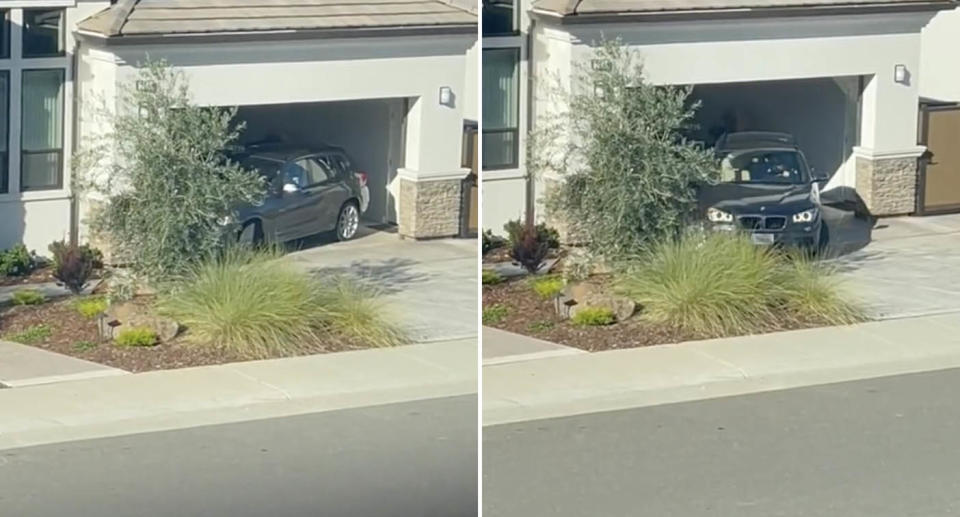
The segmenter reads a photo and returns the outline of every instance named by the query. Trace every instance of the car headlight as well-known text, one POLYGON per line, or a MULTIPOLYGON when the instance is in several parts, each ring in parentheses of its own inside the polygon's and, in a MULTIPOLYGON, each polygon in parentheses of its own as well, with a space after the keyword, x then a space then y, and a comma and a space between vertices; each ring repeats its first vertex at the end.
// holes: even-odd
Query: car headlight
POLYGON ((795 223, 807 223, 811 222, 815 220, 818 214, 818 208, 813 208, 797 213, 792 216, 792 221, 795 223))
POLYGON ((229 226, 235 222, 235 220, 232 216, 228 215, 222 217, 217 220, 217 224, 223 227, 229 226))
POLYGON ((734 219, 732 214, 723 211, 715 208, 709 208, 706 214, 709 221, 716 223, 732 223, 734 219))

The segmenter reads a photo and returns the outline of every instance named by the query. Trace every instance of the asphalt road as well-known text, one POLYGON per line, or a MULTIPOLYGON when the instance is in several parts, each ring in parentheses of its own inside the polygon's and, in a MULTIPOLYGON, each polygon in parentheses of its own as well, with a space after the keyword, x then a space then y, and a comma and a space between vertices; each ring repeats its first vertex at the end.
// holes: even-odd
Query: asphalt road
POLYGON ((74 517, 128 516, 321 517, 355 516, 360 517, 455 517, 477 515, 477 397, 466 396, 222 425, 0 451, 0 516, 21 517, 69 516, 74 517))
POLYGON ((960 515, 960 369, 694 402, 520 423, 483 428, 484 517, 605 516, 697 517, 704 516, 930 517, 960 515))

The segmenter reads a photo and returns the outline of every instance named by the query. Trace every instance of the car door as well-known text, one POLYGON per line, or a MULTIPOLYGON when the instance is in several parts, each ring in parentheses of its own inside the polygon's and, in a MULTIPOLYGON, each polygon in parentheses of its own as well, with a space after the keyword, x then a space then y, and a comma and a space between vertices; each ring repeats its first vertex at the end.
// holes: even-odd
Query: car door
POLYGON ((316 224, 317 231, 328 231, 335 228, 340 209, 345 201, 349 198, 349 190, 343 181, 344 173, 337 162, 333 153, 322 153, 312 157, 310 163, 312 173, 318 181, 318 195, 320 199, 318 210, 318 220, 316 224))
POLYGON ((311 230, 318 216, 317 190, 313 184, 311 169, 311 162, 309 158, 302 158, 286 162, 282 170, 283 184, 280 206, 276 218, 276 237, 278 241, 286 241, 312 234, 311 230))

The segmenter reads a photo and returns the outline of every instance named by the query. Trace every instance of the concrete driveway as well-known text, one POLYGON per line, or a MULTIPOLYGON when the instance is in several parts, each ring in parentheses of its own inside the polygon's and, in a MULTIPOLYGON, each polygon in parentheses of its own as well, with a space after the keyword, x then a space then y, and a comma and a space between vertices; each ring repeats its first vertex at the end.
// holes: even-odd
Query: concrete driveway
POLYGON ((834 230, 830 236, 846 247, 845 254, 834 260, 849 292, 862 300, 875 317, 884 319, 953 312, 960 312, 960 219, 960 215, 883 218, 871 229, 868 224, 837 212, 827 223, 834 230))
POLYGON ((298 243, 303 249, 289 254, 290 258, 312 272, 323 274, 347 274, 362 280, 380 291, 395 319, 408 329, 414 342, 423 342, 474 337, 478 335, 478 301, 477 248, 476 239, 446 239, 422 241, 404 240, 394 233, 363 227, 355 240, 343 243, 320 240, 298 243))

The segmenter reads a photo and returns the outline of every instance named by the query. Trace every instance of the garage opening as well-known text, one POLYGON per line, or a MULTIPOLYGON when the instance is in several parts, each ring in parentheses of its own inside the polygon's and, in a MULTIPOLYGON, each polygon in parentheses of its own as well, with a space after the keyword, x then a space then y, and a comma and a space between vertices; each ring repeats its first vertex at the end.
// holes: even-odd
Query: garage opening
POLYGON ((766 131, 785 132, 794 135, 812 168, 831 177, 833 185, 854 185, 853 148, 859 143, 859 122, 861 81, 859 76, 770 81, 695 85, 691 100, 702 102, 695 119, 696 127, 690 137, 711 147, 723 133, 741 131, 766 131))
POLYGON ((347 101, 279 104, 241 106, 236 117, 247 124, 240 143, 246 144, 268 140, 280 140, 312 148, 328 145, 343 148, 359 171, 367 173, 370 192, 370 205, 364 216, 365 222, 375 224, 397 224, 396 198, 391 185, 399 168, 404 164, 405 115, 411 102, 405 98, 347 101))

